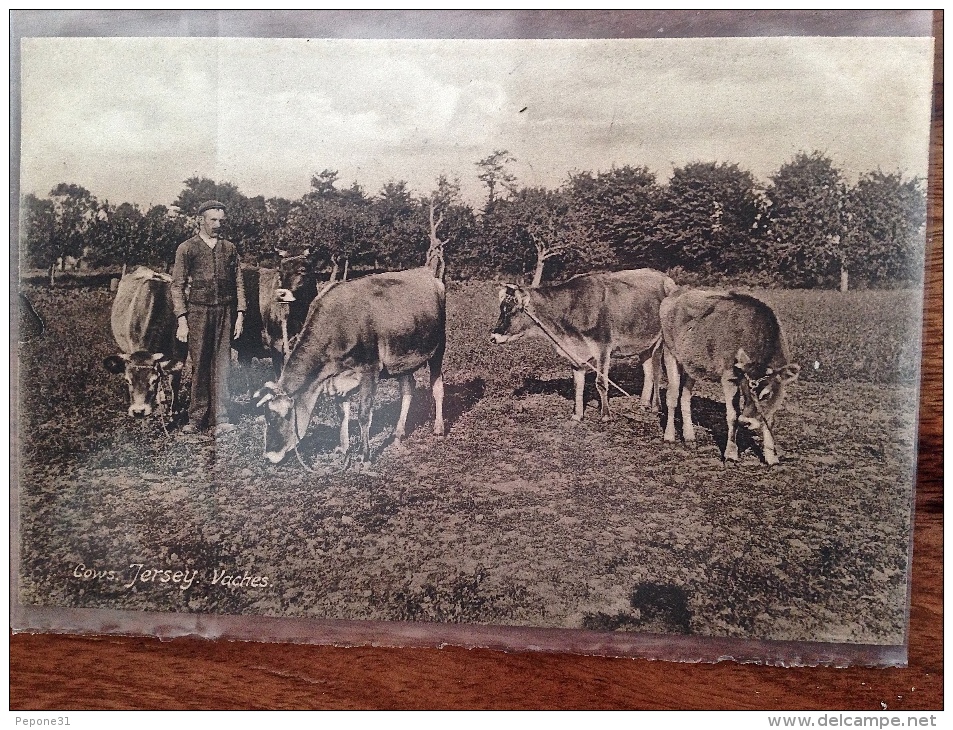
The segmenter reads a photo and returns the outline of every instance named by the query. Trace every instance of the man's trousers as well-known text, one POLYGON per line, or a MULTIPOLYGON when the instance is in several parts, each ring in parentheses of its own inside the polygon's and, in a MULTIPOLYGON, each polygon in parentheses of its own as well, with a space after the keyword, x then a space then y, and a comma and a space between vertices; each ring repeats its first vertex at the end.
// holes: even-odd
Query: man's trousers
POLYGON ((187 316, 189 330, 188 346, 192 367, 191 401, 189 407, 189 422, 198 428, 212 427, 229 421, 227 406, 229 401, 228 382, 231 354, 231 341, 235 316, 234 305, 224 305, 206 306, 190 304, 187 316))

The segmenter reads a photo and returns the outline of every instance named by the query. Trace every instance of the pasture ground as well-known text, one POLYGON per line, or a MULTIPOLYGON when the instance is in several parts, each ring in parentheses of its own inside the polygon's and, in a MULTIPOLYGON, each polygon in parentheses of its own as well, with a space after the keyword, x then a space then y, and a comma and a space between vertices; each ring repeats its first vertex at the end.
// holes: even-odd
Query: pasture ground
MULTIPOLYGON (((433 437, 426 374, 419 374, 408 439, 401 450, 388 446, 397 414, 397 385, 383 385, 374 422, 374 463, 347 468, 329 454, 337 436, 333 411, 321 405, 301 453, 318 473, 306 473, 293 455, 277 468, 262 459, 262 429, 252 403, 235 404, 238 429, 217 441, 163 431, 156 419, 135 423, 125 415, 124 385, 99 365, 114 348, 108 325, 111 294, 103 289, 27 287, 26 291, 48 326, 42 337, 19 345, 19 602, 30 605, 326 618, 452 622, 894 645, 904 642, 909 571, 921 295, 911 291, 870 292, 754 291, 776 308, 801 371, 775 426, 783 461, 771 470, 762 463, 756 439, 741 439, 742 462, 723 466, 724 412, 719 386, 699 386, 693 406, 700 428, 698 450, 662 445, 661 415, 642 413, 636 404, 614 396, 615 420, 601 424, 590 381, 586 421, 571 425, 572 383, 568 366, 543 342, 523 341, 500 347, 488 342, 498 309, 495 284, 471 282, 448 288, 447 437, 433 437), (133 581, 135 563, 147 569, 197 571, 193 584, 133 581), (267 586, 223 585, 220 574, 268 578, 267 586)), ((642 369, 619 362, 611 376, 631 393, 640 391, 642 369)), ((251 376, 256 385, 271 377, 267 363, 255 363, 251 376)))

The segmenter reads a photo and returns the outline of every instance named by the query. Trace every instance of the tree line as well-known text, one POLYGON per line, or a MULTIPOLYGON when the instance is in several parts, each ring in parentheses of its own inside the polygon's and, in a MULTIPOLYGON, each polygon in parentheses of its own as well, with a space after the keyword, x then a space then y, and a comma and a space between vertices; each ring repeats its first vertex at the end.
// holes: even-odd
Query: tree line
POLYGON ((447 272, 451 278, 517 278, 531 284, 560 279, 588 270, 645 266, 666 270, 682 283, 741 283, 806 287, 898 286, 922 281, 926 200, 923 179, 878 170, 865 173, 851 186, 831 158, 820 152, 799 153, 762 184, 737 164, 696 162, 677 168, 666 183, 646 168, 627 165, 600 172, 572 172, 559 187, 521 186, 510 170, 515 160, 506 150, 497 150, 474 164, 487 193, 483 208, 476 209, 462 199, 459 179, 438 178, 428 195, 415 194, 405 181, 389 181, 375 194, 369 194, 356 182, 342 186, 337 171, 326 169, 311 178, 309 191, 298 200, 246 196, 233 184, 200 177, 189 178, 175 201, 143 210, 134 204, 100 201, 81 185, 60 183, 44 198, 27 194, 21 201, 21 265, 48 270, 51 284, 57 267, 70 256, 96 267, 146 265, 169 270, 177 245, 195 233, 197 207, 205 200, 218 199, 227 206, 226 232, 248 263, 269 265, 280 251, 310 251, 317 264, 346 277, 355 271, 390 270, 422 265, 430 242, 432 210, 439 211, 439 239, 446 241, 447 272))

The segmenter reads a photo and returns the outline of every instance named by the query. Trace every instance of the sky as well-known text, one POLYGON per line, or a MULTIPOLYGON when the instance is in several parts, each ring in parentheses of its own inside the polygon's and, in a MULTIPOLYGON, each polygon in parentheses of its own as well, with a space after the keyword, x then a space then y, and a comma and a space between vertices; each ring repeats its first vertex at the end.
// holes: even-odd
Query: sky
POLYGON ((356 181, 371 195, 389 181, 405 180, 418 195, 431 192, 439 175, 460 179, 465 199, 479 207, 486 197, 475 162, 503 148, 516 160, 508 166, 520 185, 559 186, 571 172, 608 170, 614 166, 646 166, 665 182, 674 168, 694 161, 738 163, 763 182, 799 151, 821 150, 853 181, 860 173, 877 169, 926 177, 933 51, 931 38, 755 38, 588 40, 366 40, 207 38, 25 38, 21 46, 21 192, 45 196, 59 182, 78 183, 102 201, 171 205, 188 177, 202 176, 235 184, 244 194, 298 198, 309 190, 311 175, 326 169, 338 170, 341 187, 356 181))

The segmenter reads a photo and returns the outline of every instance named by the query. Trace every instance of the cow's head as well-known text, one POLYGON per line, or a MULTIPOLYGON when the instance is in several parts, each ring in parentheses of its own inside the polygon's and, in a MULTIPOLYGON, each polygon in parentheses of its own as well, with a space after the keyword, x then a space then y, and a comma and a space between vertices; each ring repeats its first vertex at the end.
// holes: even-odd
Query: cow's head
POLYGON ((787 364, 777 369, 769 367, 757 367, 743 349, 739 347, 734 367, 741 395, 741 412, 738 422, 752 430, 757 430, 766 425, 770 429, 773 424, 774 415, 782 405, 786 386, 796 380, 800 371, 800 366, 796 364, 787 364))
MULTIPOLYGON (((274 382, 267 382, 253 396, 257 401, 257 406, 264 409, 265 422, 264 449, 265 458, 273 464, 278 464, 283 460, 289 451, 295 448, 300 440, 301 434, 296 421, 296 405, 294 399, 274 382)), ((303 429, 307 428, 306 422, 303 429)))
POLYGON ((290 451, 296 448, 307 431, 313 410, 319 397, 325 395, 339 400, 346 397, 362 384, 362 376, 357 372, 349 370, 316 380, 292 397, 278 383, 268 382, 254 395, 258 408, 264 408, 265 426, 264 457, 273 464, 280 464, 290 451))
POLYGON ((182 362, 174 362, 162 353, 150 353, 143 350, 135 353, 112 355, 104 359, 103 364, 104 368, 114 374, 123 374, 128 388, 129 402, 128 415, 139 418, 150 416, 156 407, 162 376, 182 370, 182 362))
POLYGON ((292 255, 286 251, 278 251, 280 258, 278 269, 279 280, 277 289, 275 293, 276 301, 286 303, 297 301, 305 287, 316 287, 316 276, 314 270, 314 263, 310 255, 310 250, 306 249, 297 255, 292 255))
POLYGON ((526 313, 526 308, 529 298, 528 293, 520 286, 513 284, 506 284, 499 290, 500 312, 499 317, 491 335, 491 341, 496 344, 502 344, 517 339, 525 334, 534 325, 526 313))

